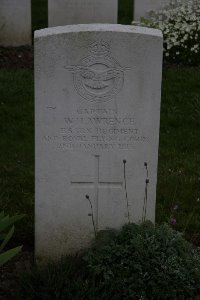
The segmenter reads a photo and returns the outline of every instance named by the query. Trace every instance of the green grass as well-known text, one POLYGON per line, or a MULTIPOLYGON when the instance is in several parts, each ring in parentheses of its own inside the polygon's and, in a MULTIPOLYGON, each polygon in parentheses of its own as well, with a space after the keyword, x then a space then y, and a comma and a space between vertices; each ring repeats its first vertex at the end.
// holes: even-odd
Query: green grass
POLYGON ((33 104, 33 73, 28 70, 14 70, 10 71, 4 70, 0 70, 0 96, 0 118, 1 122, 0 131, 0 150, 0 208, 11 214, 22 213, 28 214, 22 223, 21 227, 17 224, 20 236, 24 235, 27 240, 32 238, 33 228, 34 187, 34 137, 33 128, 34 122, 33 117, 34 113, 33 104))
POLYGON ((164 72, 162 94, 161 126, 160 133, 160 140, 159 163, 157 197, 157 221, 160 222, 169 219, 170 209, 176 204, 180 205, 176 213, 177 221, 177 227, 183 230, 189 221, 189 227, 191 231, 199 231, 200 227, 200 203, 197 203, 197 199, 200 198, 200 132, 200 70, 191 68, 172 68, 164 72))
MULTIPOLYGON (((157 194, 157 222, 168 221, 171 209, 175 204, 179 204, 179 208, 176 212, 177 228, 183 230, 191 217, 187 230, 191 233, 199 231, 200 225, 200 204, 195 201, 199 198, 200 186, 200 133, 200 70, 191 68, 171 68, 164 71, 163 76, 161 120, 160 139, 159 162, 157 194)), ((0 84, 1 103, 0 118, 1 122, 0 157, 0 207, 10 214, 19 213, 26 213, 27 217, 22 223, 21 227, 17 226, 19 235, 24 234, 26 240, 31 240, 33 232, 34 188, 34 134, 33 103, 34 99, 33 90, 33 70, 0 70, 0 84)))

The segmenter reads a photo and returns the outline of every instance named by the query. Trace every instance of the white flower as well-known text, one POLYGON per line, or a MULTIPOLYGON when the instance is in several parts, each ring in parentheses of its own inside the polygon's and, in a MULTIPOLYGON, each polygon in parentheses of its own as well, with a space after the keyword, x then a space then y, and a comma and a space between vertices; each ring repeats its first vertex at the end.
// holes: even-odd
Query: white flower
POLYGON ((166 8, 160 11, 151 11, 151 14, 149 16, 149 20, 146 20, 150 27, 155 27, 163 31, 165 50, 165 57, 169 57, 175 59, 180 57, 182 60, 182 56, 180 56, 181 51, 184 50, 184 56, 186 62, 194 62, 196 58, 200 63, 200 0, 190 0, 186 1, 180 0, 174 0, 169 3, 166 8))

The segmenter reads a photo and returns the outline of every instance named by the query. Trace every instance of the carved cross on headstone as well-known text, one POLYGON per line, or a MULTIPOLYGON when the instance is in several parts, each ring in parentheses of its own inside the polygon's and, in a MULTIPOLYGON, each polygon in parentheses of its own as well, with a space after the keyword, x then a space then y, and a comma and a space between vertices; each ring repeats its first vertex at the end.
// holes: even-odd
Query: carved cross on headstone
POLYGON ((71 182, 72 185, 76 187, 93 187, 95 190, 94 202, 95 212, 95 224, 97 230, 98 228, 98 217, 99 199, 99 189, 102 188, 107 188, 112 189, 110 188, 116 189, 114 188, 119 188, 121 189, 123 185, 123 181, 115 181, 111 179, 110 181, 104 181, 100 180, 100 176, 99 172, 100 168, 100 157, 99 155, 95 155, 94 158, 94 165, 95 169, 94 176, 94 180, 89 180, 85 179, 77 181, 73 180, 71 182))

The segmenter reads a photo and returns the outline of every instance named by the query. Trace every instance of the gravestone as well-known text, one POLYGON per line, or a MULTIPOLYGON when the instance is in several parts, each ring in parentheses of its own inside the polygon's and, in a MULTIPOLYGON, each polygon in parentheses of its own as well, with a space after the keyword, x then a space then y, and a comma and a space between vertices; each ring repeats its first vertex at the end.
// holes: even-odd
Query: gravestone
POLYGON ((31 0, 0 0, 0 46, 15 46, 30 45, 31 43, 31 0))
POLYGON ((36 256, 39 262, 49 257, 55 259, 66 253, 73 253, 87 246, 94 237, 96 231, 108 228, 119 228, 124 224, 130 222, 138 222, 145 219, 154 222, 155 214, 160 107, 162 62, 162 33, 158 30, 140 27, 116 25, 92 24, 90 25, 74 25, 41 30, 35 32, 35 81, 36 161, 36 256))
POLYGON ((48 0, 48 21, 49 27, 64 25, 78 24, 99 23, 117 23, 118 13, 118 0, 48 0))
MULTIPOLYGON (((170 4, 171 0, 134 0, 134 19, 135 21, 139 21, 141 17, 147 17, 149 12, 153 10, 158 11, 164 8, 168 5, 170 4)), ((178 0, 174 0, 176 1, 178 0)))

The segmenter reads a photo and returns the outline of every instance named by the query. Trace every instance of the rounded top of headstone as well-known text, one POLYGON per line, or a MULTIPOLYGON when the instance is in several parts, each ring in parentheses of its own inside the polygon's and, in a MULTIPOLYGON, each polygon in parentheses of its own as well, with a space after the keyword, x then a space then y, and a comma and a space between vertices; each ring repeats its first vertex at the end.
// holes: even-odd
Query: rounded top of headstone
POLYGON ((37 31, 36 30, 34 35, 35 39, 48 36, 55 35, 70 33, 87 32, 93 32, 97 31, 108 32, 131 33, 152 36, 162 38, 163 36, 161 31, 157 29, 140 26, 127 25, 113 24, 79 24, 77 25, 70 25, 54 27, 43 29, 37 31))

